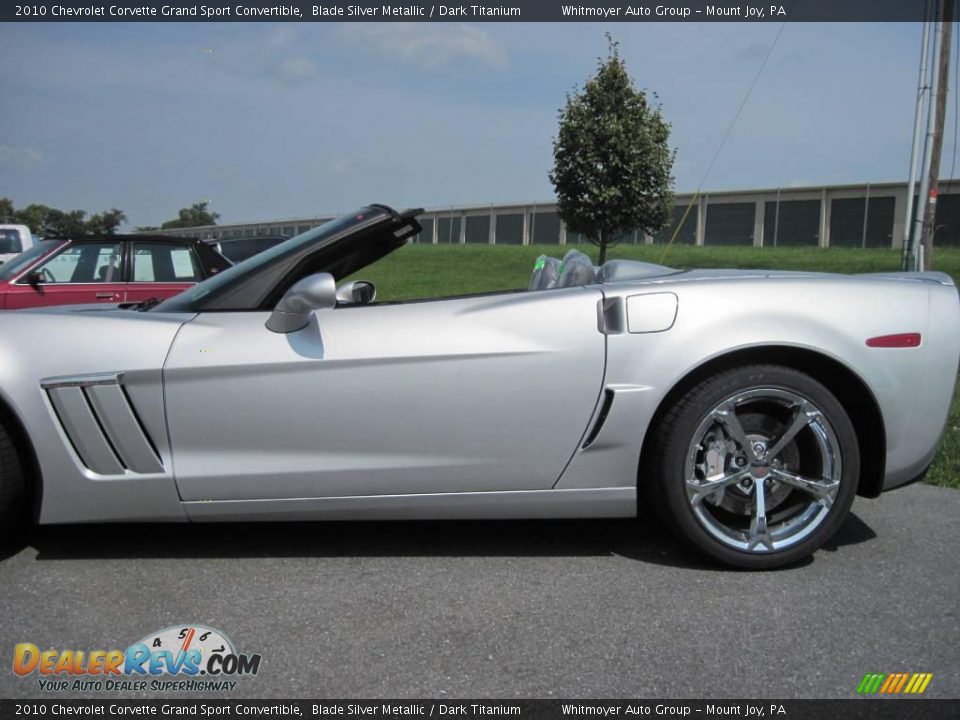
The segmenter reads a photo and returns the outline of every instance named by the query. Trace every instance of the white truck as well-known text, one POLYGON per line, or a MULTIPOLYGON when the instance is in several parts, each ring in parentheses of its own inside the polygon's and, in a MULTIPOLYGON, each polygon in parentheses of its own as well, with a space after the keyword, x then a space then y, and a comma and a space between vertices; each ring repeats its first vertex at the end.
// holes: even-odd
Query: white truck
POLYGON ((23 225, 9 224, 0 224, 0 263, 4 263, 20 253, 32 247, 34 243, 34 239, 28 227, 23 225))

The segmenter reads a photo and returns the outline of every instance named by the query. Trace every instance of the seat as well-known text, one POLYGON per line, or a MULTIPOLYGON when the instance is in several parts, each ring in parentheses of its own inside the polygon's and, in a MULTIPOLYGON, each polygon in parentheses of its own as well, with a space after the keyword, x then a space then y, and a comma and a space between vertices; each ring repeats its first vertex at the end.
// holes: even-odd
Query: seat
POLYGON ((586 254, 573 248, 564 256, 561 268, 560 276, 557 283, 557 287, 570 287, 591 284, 596 281, 596 272, 591 260, 586 254))
POLYGON ((536 261, 529 285, 527 290, 543 290, 555 287, 559 278, 561 266, 561 261, 555 258, 544 255, 540 255, 536 261))
POLYGON ((114 282, 113 276, 116 268, 113 263, 112 257, 108 265, 101 266, 97 271, 97 281, 103 283, 110 283, 114 282))

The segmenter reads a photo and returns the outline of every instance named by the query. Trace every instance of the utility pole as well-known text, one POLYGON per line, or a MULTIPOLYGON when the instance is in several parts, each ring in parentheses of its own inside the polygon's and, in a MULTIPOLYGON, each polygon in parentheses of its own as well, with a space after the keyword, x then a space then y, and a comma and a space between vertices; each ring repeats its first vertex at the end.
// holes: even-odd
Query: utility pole
POLYGON ((935 101, 933 131, 931 138, 931 154, 927 182, 928 198, 920 197, 920 202, 925 204, 923 215, 922 241, 920 245, 922 252, 916 267, 919 270, 930 271, 932 264, 933 239, 935 228, 935 216, 940 162, 942 149, 947 90, 949 86, 949 64, 951 49, 954 12, 954 0, 942 0, 940 11, 940 33, 938 69, 935 73, 934 94, 933 101, 935 101))
MULTIPOLYGON (((912 260, 912 241, 914 226, 914 199, 918 169, 917 166, 921 151, 920 140, 922 133, 922 124, 926 95, 930 88, 927 79, 932 8, 932 0, 926 0, 925 7, 921 48, 921 55, 914 123, 914 136, 911 153, 909 177, 907 192, 907 203, 903 233, 902 248, 901 270, 906 271, 911 269, 910 264, 912 260)), ((779 189, 777 209, 779 211, 779 189)))

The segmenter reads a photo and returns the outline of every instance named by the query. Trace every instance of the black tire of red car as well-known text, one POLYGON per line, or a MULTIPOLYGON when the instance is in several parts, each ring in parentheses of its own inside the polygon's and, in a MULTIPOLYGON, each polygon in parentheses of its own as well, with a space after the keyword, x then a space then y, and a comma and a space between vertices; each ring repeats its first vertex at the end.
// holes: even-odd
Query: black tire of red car
POLYGON ((27 522, 25 507, 25 481, 20 460, 10 436, 0 424, 0 539, 13 538, 24 526, 27 522))
POLYGON ((683 540, 701 552, 725 564, 747 569, 770 569, 791 564, 808 557, 834 534, 846 518, 855 496, 859 475, 859 449, 856 433, 846 411, 829 390, 809 375, 788 367, 769 365, 754 365, 727 370, 690 388, 668 411, 654 432, 650 453, 641 475, 645 495, 660 519, 683 540), (735 549, 715 538, 697 517, 688 494, 686 472, 688 457, 695 435, 713 409, 732 396, 755 389, 771 389, 801 396, 809 400, 829 423, 839 449, 841 461, 840 483, 828 512, 807 537, 788 547, 762 552, 735 549))

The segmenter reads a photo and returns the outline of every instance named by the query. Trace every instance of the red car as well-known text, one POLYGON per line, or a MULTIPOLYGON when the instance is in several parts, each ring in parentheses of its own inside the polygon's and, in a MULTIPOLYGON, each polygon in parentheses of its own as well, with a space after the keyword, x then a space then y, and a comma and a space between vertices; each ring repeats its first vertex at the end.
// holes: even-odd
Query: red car
POLYGON ((112 235, 108 236, 61 239, 46 239, 0 266, 0 309, 16 309, 50 305, 137 302, 152 298, 166 299, 230 266, 230 262, 200 240, 146 235, 112 235))

